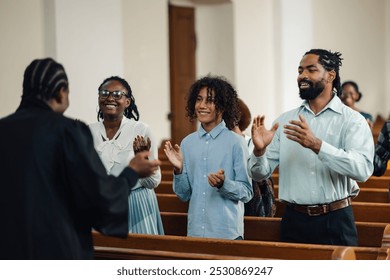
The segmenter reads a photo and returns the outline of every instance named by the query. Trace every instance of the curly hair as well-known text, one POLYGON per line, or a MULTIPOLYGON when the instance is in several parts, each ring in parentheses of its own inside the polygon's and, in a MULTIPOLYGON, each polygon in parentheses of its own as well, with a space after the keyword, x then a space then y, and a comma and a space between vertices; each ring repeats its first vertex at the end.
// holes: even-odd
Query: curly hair
POLYGON ((322 49, 311 49, 311 50, 305 53, 304 55, 310 54, 314 54, 319 56, 319 63, 328 71, 334 70, 336 73, 336 77, 333 81, 332 85, 334 90, 339 97, 341 96, 342 92, 341 85, 341 81, 339 71, 342 64, 343 57, 342 59, 341 57, 341 53, 337 52, 333 52, 322 49))
POLYGON ((199 93, 203 88, 207 88, 208 99, 214 91, 214 101, 215 107, 217 112, 222 112, 222 119, 225 121, 227 128, 231 129, 235 127, 238 123, 240 119, 241 115, 240 111, 239 106, 238 96, 236 91, 232 85, 222 76, 213 76, 209 75, 199 79, 194 83, 192 85, 189 90, 186 109, 187 113, 187 117, 192 121, 197 118, 195 110, 195 104, 199 93))
MULTIPOLYGON (((120 77, 116 76, 112 76, 110 77, 105 79, 98 88, 99 92, 105 84, 110 81, 116 81, 120 83, 124 86, 127 91, 127 98, 131 98, 131 103, 129 107, 125 109, 123 115, 128 118, 130 119, 132 118, 138 121, 140 116, 139 113, 137 106, 135 102, 135 99, 132 93, 131 87, 130 86, 126 80, 120 77)), ((103 114, 101 110, 100 108, 97 114, 97 120, 99 121, 103 119, 103 114)))

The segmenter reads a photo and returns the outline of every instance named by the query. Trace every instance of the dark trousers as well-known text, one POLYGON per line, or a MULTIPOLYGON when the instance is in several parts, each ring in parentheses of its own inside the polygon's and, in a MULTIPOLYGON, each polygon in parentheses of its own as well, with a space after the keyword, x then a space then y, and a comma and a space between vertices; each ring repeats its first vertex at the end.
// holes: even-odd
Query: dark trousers
POLYGON ((352 205, 323 215, 315 216, 310 216, 306 214, 298 212, 287 206, 281 222, 281 241, 288 242, 302 243, 323 244, 333 245, 356 246, 358 245, 358 239, 357 232, 352 209, 352 205))

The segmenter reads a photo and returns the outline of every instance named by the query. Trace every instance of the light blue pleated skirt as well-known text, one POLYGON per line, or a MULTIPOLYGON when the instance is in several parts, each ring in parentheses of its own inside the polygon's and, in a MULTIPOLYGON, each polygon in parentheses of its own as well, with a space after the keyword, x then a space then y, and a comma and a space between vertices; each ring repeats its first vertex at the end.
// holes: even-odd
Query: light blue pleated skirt
POLYGON ((147 234, 164 235, 163 226, 159 209, 157 200, 156 195, 153 189, 149 189, 141 187, 130 192, 129 199, 129 233, 147 234))

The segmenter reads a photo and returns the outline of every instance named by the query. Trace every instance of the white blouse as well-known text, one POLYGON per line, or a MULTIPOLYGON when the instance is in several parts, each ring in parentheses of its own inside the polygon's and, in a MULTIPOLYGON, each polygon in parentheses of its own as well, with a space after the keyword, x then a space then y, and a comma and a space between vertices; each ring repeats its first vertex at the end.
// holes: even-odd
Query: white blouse
MULTIPOLYGON (((133 142, 137 135, 143 136, 144 138, 149 137, 151 141, 150 159, 158 159, 158 153, 157 144, 151 133, 148 125, 144 123, 123 117, 120 127, 114 137, 110 141, 107 137, 107 134, 103 122, 97 122, 89 125, 94 141, 94 145, 108 173, 117 177, 129 163, 130 160, 134 157, 133 142)), ((151 189, 155 188, 161 183, 161 172, 160 169, 150 177, 139 179, 137 184, 132 189, 136 189, 142 186, 151 189)))

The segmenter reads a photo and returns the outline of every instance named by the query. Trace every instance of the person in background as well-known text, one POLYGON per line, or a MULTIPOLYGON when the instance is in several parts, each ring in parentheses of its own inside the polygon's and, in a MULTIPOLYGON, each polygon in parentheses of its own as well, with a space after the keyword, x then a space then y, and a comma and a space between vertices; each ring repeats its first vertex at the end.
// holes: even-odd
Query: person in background
MULTIPOLYGON (((105 167, 108 174, 118 176, 126 166, 126 163, 138 153, 142 151, 150 151, 150 160, 158 160, 158 155, 157 144, 153 137, 149 126, 139 120, 139 114, 131 88, 127 81, 115 75, 104 80, 98 89, 98 103, 99 107, 98 116, 98 122, 89 125, 92 133, 95 147, 105 167)), ((161 171, 159 169, 150 176, 139 180, 137 184, 133 187, 128 197, 129 208, 129 233, 147 234, 164 235, 163 227, 157 200, 154 190, 161 182, 161 171)))
POLYGON ((118 177, 108 175, 93 146, 93 139, 87 125, 79 121, 62 116, 69 105, 69 83, 64 67, 51 58, 33 60, 24 73, 22 100, 16 112, 0 120, 0 129, 5 137, 0 137, 1 149, 0 173, 2 180, 0 191, 0 218, 2 222, 2 228, 0 232, 0 259, 39 259, 43 260, 62 259, 93 259, 93 251, 92 228, 106 235, 126 237, 128 233, 128 194, 140 177, 148 177, 158 169, 160 162, 156 160, 148 160, 149 152, 141 152, 127 164, 118 177))
POLYGON ((355 110, 359 112, 364 116, 368 123, 371 129, 373 126, 373 119, 372 115, 366 112, 364 112, 360 110, 356 107, 356 103, 360 101, 362 97, 362 93, 359 90, 359 88, 356 82, 352 81, 347 81, 342 84, 342 93, 341 98, 344 104, 355 110))
MULTIPOLYGON (((245 203, 245 210, 244 215, 247 216, 272 217, 276 214, 276 207, 274 189, 274 183, 272 177, 259 181, 252 180, 253 196, 251 200, 245 203)), ((244 133, 252 121, 251 114, 249 109, 247 105, 239 97, 239 106, 241 115, 240 119, 237 125, 231 130, 244 137, 245 141, 245 146, 250 154, 253 150, 254 146, 251 137, 244 133)))
POLYGON ((184 138, 179 147, 178 143, 173 146, 168 140, 165 144, 164 150, 174 169, 174 177, 173 190, 182 201, 189 201, 188 220, 188 236, 228 239, 244 239, 244 204, 253 197, 251 182, 246 169, 248 153, 246 149, 241 136, 231 131, 238 121, 240 114, 238 106, 238 99, 236 91, 228 89, 226 85, 229 84, 223 77, 205 76, 194 83, 190 88, 186 108, 188 117, 192 120, 197 119, 201 124, 198 130, 184 138))
POLYGON ((387 121, 383 126, 380 132, 375 148, 374 166, 374 170, 373 175, 376 176, 382 176, 385 172, 387 170, 388 162, 390 158, 390 121, 387 121))
POLYGON ((312 49, 304 54, 299 64, 297 81, 300 97, 304 100, 302 105, 281 115, 274 123, 270 131, 264 127, 264 116, 258 116, 254 119, 252 129, 252 139, 255 147, 248 164, 248 171, 254 180, 261 180, 269 177, 279 165, 279 200, 287 205, 281 223, 281 240, 287 242, 309 243, 357 246, 358 237, 350 198, 357 195, 359 188, 356 181, 366 181, 371 175, 373 170, 374 144, 371 131, 364 117, 358 112, 343 104, 340 99, 341 91, 339 70, 341 65, 341 53, 320 49, 312 49))

